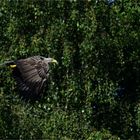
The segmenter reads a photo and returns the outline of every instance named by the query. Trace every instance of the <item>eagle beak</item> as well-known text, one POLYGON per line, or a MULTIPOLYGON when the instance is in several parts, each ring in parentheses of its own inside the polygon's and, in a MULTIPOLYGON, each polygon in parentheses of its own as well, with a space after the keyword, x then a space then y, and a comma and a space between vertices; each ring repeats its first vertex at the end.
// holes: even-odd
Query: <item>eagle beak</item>
POLYGON ((58 64, 57 60, 54 59, 50 62, 53 63, 58 64))

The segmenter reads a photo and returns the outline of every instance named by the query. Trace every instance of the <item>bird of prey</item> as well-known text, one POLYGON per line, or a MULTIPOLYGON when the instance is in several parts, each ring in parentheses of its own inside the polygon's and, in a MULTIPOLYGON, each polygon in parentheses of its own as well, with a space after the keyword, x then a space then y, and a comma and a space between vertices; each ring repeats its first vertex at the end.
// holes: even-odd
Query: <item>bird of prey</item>
POLYGON ((55 59, 51 58, 47 58, 40 56, 35 56, 24 59, 20 59, 15 61, 10 61, 3 63, 7 66, 10 66, 12 69, 13 75, 17 83, 18 87, 20 91, 20 95, 23 96, 21 97, 27 100, 32 99, 30 100, 35 99, 42 96, 42 90, 49 76, 50 69, 49 67, 50 63, 56 63, 57 65, 57 61, 55 59))

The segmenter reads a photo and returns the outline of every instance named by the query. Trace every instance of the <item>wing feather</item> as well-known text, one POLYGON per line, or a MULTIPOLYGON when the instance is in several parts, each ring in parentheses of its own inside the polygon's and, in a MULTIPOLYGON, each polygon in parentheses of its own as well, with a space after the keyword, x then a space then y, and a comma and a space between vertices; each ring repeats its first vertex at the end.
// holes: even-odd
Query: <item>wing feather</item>
MULTIPOLYGON (((26 58, 28 59, 24 59, 18 60, 16 64, 21 74, 22 80, 20 78, 19 84, 21 89, 25 91, 27 91, 32 90, 30 91, 36 93, 34 94, 39 94, 41 90, 44 85, 45 82, 48 75, 49 74, 45 72, 42 66, 42 62, 38 60, 30 58, 26 58)), ((47 66, 46 64, 45 66, 47 66)))

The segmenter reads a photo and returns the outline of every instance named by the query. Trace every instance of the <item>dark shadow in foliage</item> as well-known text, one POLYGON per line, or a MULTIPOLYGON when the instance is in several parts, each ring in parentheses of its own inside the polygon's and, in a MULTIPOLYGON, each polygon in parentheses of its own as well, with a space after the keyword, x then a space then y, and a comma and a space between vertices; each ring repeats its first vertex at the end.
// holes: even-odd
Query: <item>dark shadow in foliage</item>
POLYGON ((123 119, 129 117, 127 114, 128 109, 122 105, 121 104, 117 106, 113 109, 111 108, 109 103, 100 104, 96 103, 95 103, 93 104, 92 105, 93 111, 92 116, 92 120, 91 124, 99 130, 104 129, 102 128, 109 130, 113 135, 117 135, 121 138, 124 139, 129 138, 129 135, 133 133, 130 126, 131 122, 127 122, 127 119, 123 119), (127 125, 127 129, 126 131, 126 127, 127 125))
POLYGON ((18 130, 19 121, 18 123, 19 119, 18 116, 14 114, 13 113, 11 107, 11 106, 6 105, 8 106, 3 106, 3 107, 0 111, 1 120, 3 123, 1 127, 5 130, 1 130, 0 134, 1 133, 2 133, 0 137, 2 139, 10 139, 8 138, 13 139, 18 139, 19 136, 18 133, 14 130, 16 126, 18 130))
POLYGON ((94 126, 99 130, 103 128, 107 129, 113 133, 111 134, 117 135, 121 138, 124 139, 129 138, 131 134, 134 138, 135 139, 139 139, 139 131, 138 124, 137 126, 135 119, 136 121, 137 112, 135 112, 135 108, 139 99, 139 93, 138 91, 139 87, 139 83, 140 83, 138 75, 139 75, 139 72, 135 70, 135 63, 134 63, 129 62, 125 64, 125 67, 124 71, 121 72, 122 79, 119 83, 119 87, 116 90, 114 94, 114 98, 117 102, 117 104, 113 107, 111 107, 109 103, 99 103, 98 97, 95 96, 94 99, 96 101, 91 103, 92 111, 92 121, 94 121, 90 124, 94 126))

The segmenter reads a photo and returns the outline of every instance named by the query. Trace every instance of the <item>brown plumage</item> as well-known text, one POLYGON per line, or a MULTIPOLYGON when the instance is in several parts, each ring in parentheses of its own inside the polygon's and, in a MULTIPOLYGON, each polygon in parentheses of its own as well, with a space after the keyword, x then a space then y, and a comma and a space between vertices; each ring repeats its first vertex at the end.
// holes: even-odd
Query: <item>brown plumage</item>
POLYGON ((49 70, 50 72, 49 65, 51 63, 57 63, 57 61, 55 59, 51 58, 47 58, 40 56, 35 56, 24 59, 21 59, 16 61, 12 61, 5 63, 6 65, 10 66, 13 70, 13 75, 15 79, 17 82, 18 87, 20 91, 20 95, 25 99, 33 99, 33 100, 42 96, 42 90, 49 76, 49 70))

